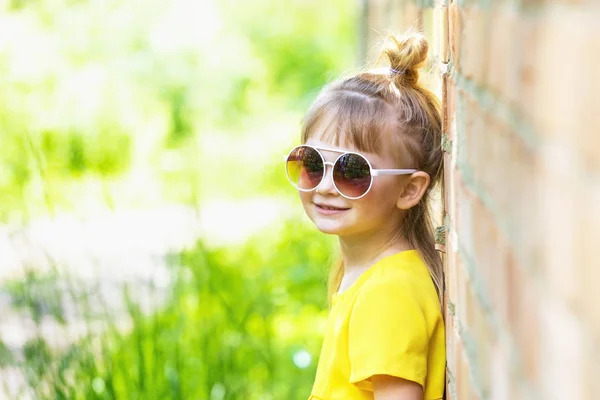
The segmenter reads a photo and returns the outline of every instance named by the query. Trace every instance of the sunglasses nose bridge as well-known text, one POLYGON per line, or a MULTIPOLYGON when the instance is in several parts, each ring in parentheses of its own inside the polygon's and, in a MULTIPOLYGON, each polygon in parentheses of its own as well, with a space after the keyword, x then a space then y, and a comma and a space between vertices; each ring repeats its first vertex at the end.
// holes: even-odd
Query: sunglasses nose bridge
POLYGON ((315 189, 320 190, 324 192, 329 191, 336 191, 333 181, 333 174, 334 164, 333 162, 323 161, 324 169, 325 170, 323 176, 321 180, 315 189), (332 168, 327 168, 328 165, 332 168))
POLYGON ((325 171, 324 173, 323 180, 328 179, 328 175, 330 175, 331 180, 333 181, 333 172, 335 164, 336 163, 325 161, 323 163, 325 171), (329 166, 332 168, 327 168, 327 166, 329 166))

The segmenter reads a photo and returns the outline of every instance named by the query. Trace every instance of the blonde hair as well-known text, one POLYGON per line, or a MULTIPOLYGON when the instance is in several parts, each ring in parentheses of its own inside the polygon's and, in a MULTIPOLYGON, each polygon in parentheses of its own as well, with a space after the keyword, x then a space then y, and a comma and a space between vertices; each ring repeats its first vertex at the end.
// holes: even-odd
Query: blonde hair
MULTIPOLYGON (((305 115, 302 126, 302 142, 306 142, 315 132, 317 125, 334 126, 334 129, 323 129, 323 140, 332 140, 337 146, 342 140, 360 151, 381 153, 387 150, 398 157, 401 153, 406 165, 400 165, 396 168, 416 168, 429 174, 431 181, 421 201, 406 212, 398 232, 403 237, 418 251, 428 268, 440 300, 443 292, 443 271, 441 259, 435 248, 434 235, 429 206, 431 191, 440 182, 442 171, 441 122, 440 105, 434 94, 418 84, 418 69, 424 65, 428 51, 428 42, 421 34, 413 33, 403 37, 389 36, 389 44, 383 49, 380 59, 387 56, 391 69, 366 71, 334 82, 324 87, 305 115)), ((344 269, 341 258, 332 265, 329 280, 329 299, 339 289, 344 269)))

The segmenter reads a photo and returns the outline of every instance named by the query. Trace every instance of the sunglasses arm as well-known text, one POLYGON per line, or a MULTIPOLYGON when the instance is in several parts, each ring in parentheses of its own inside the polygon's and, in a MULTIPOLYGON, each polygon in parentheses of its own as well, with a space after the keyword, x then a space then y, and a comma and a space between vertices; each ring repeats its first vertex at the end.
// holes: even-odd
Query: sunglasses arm
POLYGON ((372 175, 375 176, 397 175, 405 175, 414 173, 418 171, 419 170, 413 169, 372 169, 372 175))

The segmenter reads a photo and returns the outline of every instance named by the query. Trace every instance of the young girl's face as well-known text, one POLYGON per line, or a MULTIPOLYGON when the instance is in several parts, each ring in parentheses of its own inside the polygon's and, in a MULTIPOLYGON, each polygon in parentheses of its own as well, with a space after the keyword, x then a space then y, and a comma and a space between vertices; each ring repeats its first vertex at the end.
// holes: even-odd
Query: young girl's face
MULTIPOLYGON (((335 234, 341 237, 357 236, 380 230, 392 230, 399 225, 401 212, 396 205, 401 189, 401 177, 395 176, 374 176, 371 188, 365 196, 354 200, 343 197, 336 189, 333 183, 331 166, 327 166, 325 176, 315 190, 308 192, 298 192, 306 213, 320 231, 330 234, 335 234), (329 207, 334 207, 339 210, 328 210, 329 207)), ((309 145, 343 151, 350 151, 359 153, 368 159, 374 169, 391 169, 398 168, 397 161, 393 157, 389 156, 361 151, 349 145, 339 147, 330 143, 311 138, 305 143, 309 145)), ((326 162, 334 162, 341 153, 325 150, 319 150, 326 162)))

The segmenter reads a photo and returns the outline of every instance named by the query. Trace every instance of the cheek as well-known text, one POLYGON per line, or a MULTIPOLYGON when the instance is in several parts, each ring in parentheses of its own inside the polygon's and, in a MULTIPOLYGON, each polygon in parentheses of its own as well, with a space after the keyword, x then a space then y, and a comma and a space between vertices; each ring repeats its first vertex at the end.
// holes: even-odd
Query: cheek
POLYGON ((302 204, 306 206, 307 205, 312 203, 313 192, 306 192, 298 191, 300 200, 301 200, 302 204))
POLYGON ((312 213, 313 193, 311 192, 303 192, 299 191, 299 197, 305 212, 312 220, 312 213))
POLYGON ((374 183, 370 192, 363 198, 359 200, 361 209, 374 215, 383 214, 388 214, 396 209, 396 201, 397 197, 395 187, 392 182, 376 182, 379 184, 374 183))

